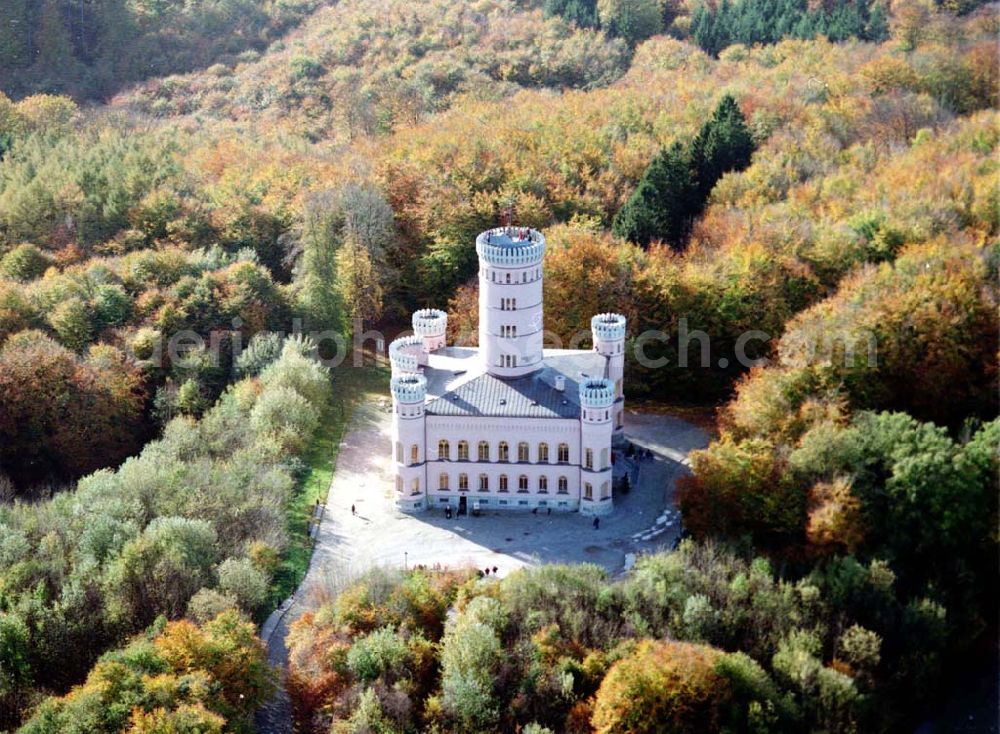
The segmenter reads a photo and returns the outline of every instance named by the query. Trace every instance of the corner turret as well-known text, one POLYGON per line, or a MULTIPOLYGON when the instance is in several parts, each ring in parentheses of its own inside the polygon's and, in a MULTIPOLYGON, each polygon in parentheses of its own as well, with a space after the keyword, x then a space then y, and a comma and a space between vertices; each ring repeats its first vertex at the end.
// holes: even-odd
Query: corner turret
POLYGON ((428 354, 446 346, 447 318, 446 312, 436 309, 421 309, 412 314, 412 327, 415 335, 421 338, 423 351, 428 354))
POLYGON ((615 400, 612 411, 613 433, 613 442, 617 447, 624 443, 624 399, 623 388, 625 341, 627 322, 624 316, 614 313, 602 313, 592 317, 591 323, 594 351, 604 356, 606 361, 605 376, 614 383, 615 400))
POLYGON ((395 506, 404 511, 418 511, 426 508, 425 406, 427 382, 423 375, 415 373, 402 373, 392 377, 390 383, 393 400, 392 432, 395 484, 395 506))
POLYGON ((581 409, 581 484, 580 513, 587 515, 607 515, 613 510, 612 485, 612 470, 610 450, 613 427, 611 411, 615 400, 615 386, 612 380, 605 378, 584 379, 579 385, 579 398, 581 409))

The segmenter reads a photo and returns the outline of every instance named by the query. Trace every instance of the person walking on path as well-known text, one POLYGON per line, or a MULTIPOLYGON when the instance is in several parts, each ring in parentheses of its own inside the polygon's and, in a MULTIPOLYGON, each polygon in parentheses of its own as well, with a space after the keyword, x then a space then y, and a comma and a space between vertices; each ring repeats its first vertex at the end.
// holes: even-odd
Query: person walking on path
POLYGON ((599 529, 599 518, 595 517, 593 522, 593 526, 595 530, 599 529))
POLYGON ((351 507, 352 516, 355 515, 356 515, 356 508, 354 504, 352 504, 351 507))

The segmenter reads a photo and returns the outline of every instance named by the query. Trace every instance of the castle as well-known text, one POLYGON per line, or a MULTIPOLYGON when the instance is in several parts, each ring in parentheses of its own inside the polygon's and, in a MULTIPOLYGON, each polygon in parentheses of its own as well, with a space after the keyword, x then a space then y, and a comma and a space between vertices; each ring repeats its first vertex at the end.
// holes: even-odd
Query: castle
POLYGON ((503 227, 482 232, 475 241, 479 262, 479 348, 449 347, 446 340, 447 314, 441 310, 425 309, 412 314, 413 335, 393 340, 389 349, 393 405, 392 432, 396 507, 407 512, 449 506, 457 511, 546 509, 604 516, 613 509, 612 446, 623 442, 623 390, 625 317, 611 313, 595 315, 591 321, 593 351, 543 349, 543 288, 542 265, 546 238, 538 231, 525 228, 503 227))

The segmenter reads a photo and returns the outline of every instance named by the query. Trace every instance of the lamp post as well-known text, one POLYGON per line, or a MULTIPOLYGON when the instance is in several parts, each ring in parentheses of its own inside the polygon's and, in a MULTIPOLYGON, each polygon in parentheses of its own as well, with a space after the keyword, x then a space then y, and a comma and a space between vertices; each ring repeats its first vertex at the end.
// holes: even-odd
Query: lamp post
POLYGON ((404 569, 408 571, 408 551, 404 551, 404 569))

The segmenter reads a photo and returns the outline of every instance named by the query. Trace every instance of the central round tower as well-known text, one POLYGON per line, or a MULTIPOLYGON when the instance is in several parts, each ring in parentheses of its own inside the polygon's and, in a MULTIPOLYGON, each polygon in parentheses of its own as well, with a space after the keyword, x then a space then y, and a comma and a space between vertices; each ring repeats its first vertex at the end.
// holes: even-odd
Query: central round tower
POLYGON ((477 237, 476 246, 479 259, 479 338, 480 354, 487 372, 499 377, 516 377, 530 373, 540 368, 543 361, 543 306, 542 263, 545 247, 544 235, 534 229, 518 227, 502 227, 485 231, 477 237))

